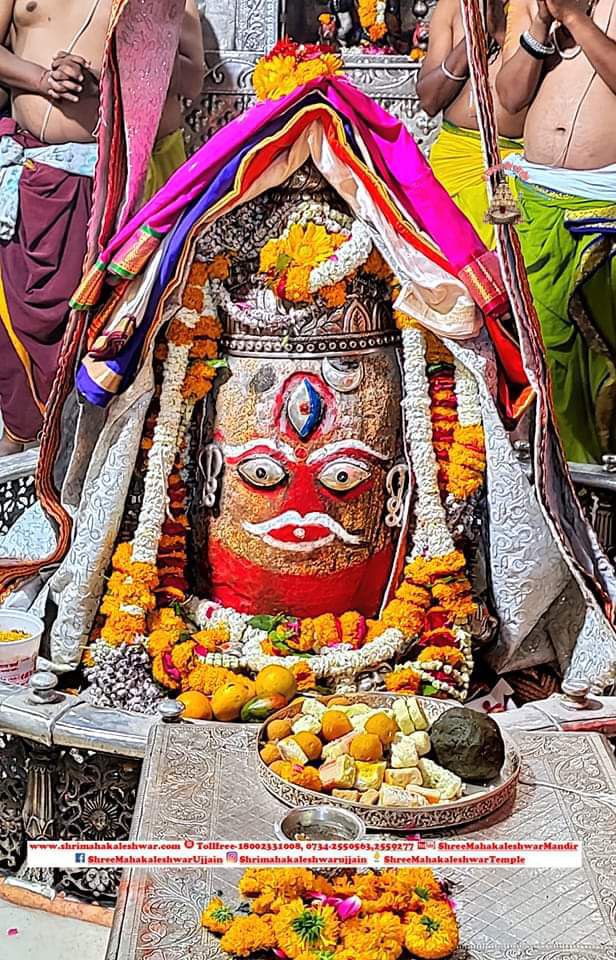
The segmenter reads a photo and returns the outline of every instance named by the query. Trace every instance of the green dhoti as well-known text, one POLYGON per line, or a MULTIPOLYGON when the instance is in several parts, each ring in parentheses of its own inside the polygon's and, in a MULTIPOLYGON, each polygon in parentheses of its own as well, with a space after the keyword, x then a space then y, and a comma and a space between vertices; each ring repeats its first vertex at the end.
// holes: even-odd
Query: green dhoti
POLYGON ((518 180, 518 193, 524 219, 518 229, 529 279, 540 322, 552 378, 553 397, 557 420, 567 459, 576 462, 599 462, 603 453, 616 452, 616 290, 616 203, 598 202, 554 192, 518 180))

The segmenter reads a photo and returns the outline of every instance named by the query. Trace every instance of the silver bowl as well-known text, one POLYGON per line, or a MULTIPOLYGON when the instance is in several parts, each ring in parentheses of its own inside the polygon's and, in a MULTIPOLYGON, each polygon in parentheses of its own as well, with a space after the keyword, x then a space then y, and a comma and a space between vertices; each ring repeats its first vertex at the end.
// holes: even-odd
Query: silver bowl
POLYGON ((282 841, 293 840, 320 841, 354 841, 362 839, 365 835, 365 826, 362 820, 355 813, 338 807, 321 805, 294 808, 280 820, 276 822, 274 827, 277 838, 282 841))
MULTIPOLYGON (((368 829, 413 832, 454 828, 489 816, 502 807, 510 806, 515 798, 520 774, 521 760, 516 744, 507 733, 503 732, 505 748, 505 761, 499 775, 482 786, 466 784, 466 793, 459 799, 417 808, 370 806, 356 802, 344 800, 300 787, 281 778, 266 765, 261 757, 257 757, 258 777, 266 789, 284 803, 295 808, 304 808, 313 804, 319 807, 334 807, 340 811, 357 816, 368 829)), ((447 710, 459 705, 455 702, 417 697, 431 726, 436 719, 447 710)), ((257 750, 261 750, 266 741, 266 727, 273 719, 291 719, 301 711, 301 699, 296 701, 270 716, 262 726, 257 743, 257 750)), ((372 707, 389 706, 395 698, 395 694, 383 693, 348 694, 348 701, 365 703, 372 707)), ((331 698, 319 697, 325 703, 331 698)))

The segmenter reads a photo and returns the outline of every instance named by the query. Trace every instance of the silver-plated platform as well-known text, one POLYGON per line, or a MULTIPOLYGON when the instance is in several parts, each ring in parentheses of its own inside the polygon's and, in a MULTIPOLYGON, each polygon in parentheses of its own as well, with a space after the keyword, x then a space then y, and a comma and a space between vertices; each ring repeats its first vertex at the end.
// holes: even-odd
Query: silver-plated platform
MULTIPOLYGON (((616 794, 616 768, 609 743, 598 734, 514 732, 523 760, 522 779, 513 809, 503 809, 484 822, 450 831, 447 835, 483 839, 582 840, 585 848, 582 869, 575 871, 544 871, 512 868, 453 870, 449 873, 461 923, 462 946, 455 960, 616 960, 616 809, 591 795, 616 794), (529 784, 537 780, 591 793, 590 798, 529 784)), ((158 726, 151 733, 132 830, 134 839, 151 839, 274 840, 273 824, 287 809, 258 784, 256 772, 255 730, 214 724, 206 726, 158 726)), ((198 922, 202 908, 215 889, 233 900, 240 871, 173 870, 124 873, 107 960, 217 960, 222 956, 216 939, 203 931, 198 922)))

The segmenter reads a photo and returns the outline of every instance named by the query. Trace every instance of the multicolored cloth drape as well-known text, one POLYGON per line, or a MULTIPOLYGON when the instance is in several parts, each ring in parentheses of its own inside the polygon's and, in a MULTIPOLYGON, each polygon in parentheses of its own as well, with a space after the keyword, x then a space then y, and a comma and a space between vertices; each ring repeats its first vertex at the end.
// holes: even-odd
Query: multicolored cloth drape
POLYGON ((98 306, 89 343, 90 350, 78 374, 78 387, 91 402, 104 403, 128 382, 138 364, 138 351, 166 286, 173 277, 181 249, 195 223, 224 208, 237 195, 253 189, 256 181, 281 155, 292 150, 311 123, 319 122, 328 148, 370 195, 374 207, 401 239, 446 276, 458 279, 483 311, 506 377, 502 379, 501 403, 509 419, 516 416, 528 400, 529 391, 515 342, 498 320, 507 307, 494 255, 486 250, 476 232, 442 188, 406 128, 342 77, 321 77, 277 101, 261 103, 220 131, 172 177, 166 186, 113 239, 74 297, 75 308, 86 309, 98 306), (116 307, 164 243, 165 265, 152 293, 145 318, 136 328, 129 315, 118 318, 116 307), (91 377, 91 362, 107 362, 109 376, 91 377), (112 289, 106 285, 110 276, 123 280, 112 289))

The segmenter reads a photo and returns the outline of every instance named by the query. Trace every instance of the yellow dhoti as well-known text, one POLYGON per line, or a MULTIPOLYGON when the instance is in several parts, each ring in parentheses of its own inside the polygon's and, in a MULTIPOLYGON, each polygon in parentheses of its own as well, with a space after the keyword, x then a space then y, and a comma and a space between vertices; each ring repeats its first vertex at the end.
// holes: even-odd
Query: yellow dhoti
POLYGON ((179 129, 160 139, 155 145, 151 157, 144 190, 143 203, 145 203, 163 187, 169 178, 186 160, 186 155, 183 131, 179 129))
MULTIPOLYGON (((430 163, 434 173, 460 209, 471 222, 488 248, 493 249, 495 245, 494 231, 492 225, 483 221, 488 208, 488 200, 485 165, 479 132, 474 130, 458 127, 445 120, 442 124, 440 132, 430 151, 430 163)), ((499 136, 499 146, 502 159, 513 152, 522 153, 523 149, 522 142, 499 136)))

